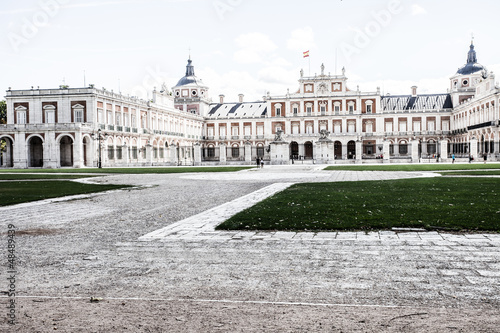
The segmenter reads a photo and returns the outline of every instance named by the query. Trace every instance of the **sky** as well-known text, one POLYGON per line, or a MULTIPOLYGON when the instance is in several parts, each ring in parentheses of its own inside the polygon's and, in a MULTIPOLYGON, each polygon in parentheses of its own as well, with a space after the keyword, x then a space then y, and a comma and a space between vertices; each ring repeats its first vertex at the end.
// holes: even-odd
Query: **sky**
POLYGON ((325 64, 325 74, 341 74, 344 67, 349 88, 373 93, 379 86, 383 94, 411 94, 410 86, 417 85, 419 93, 445 93, 449 87, 449 80, 466 61, 470 43, 473 37, 479 63, 496 73, 500 73, 500 45, 498 41, 500 1, 430 0, 286 0, 101 0, 3 0, 0 12, 1 31, 0 36, 0 89, 56 88, 63 84, 76 88, 91 84, 128 95, 148 99, 154 87, 173 87, 183 75, 190 55, 197 74, 210 89, 209 94, 215 102, 222 93, 228 102, 237 100, 240 93, 245 94, 245 101, 258 101, 268 92, 274 96, 297 91, 301 68, 306 76, 320 74, 320 65, 325 64), (310 58, 303 58, 303 51, 310 51, 310 58))

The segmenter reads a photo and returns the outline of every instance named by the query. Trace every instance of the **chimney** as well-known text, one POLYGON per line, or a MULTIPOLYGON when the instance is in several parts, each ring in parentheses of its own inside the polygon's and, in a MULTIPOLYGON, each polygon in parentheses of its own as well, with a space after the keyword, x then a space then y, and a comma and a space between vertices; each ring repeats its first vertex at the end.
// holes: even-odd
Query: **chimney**
POLYGON ((412 91, 412 97, 416 97, 417 95, 417 88, 419 87, 415 86, 413 86, 411 87, 412 91))
POLYGON ((220 100, 220 104, 223 104, 224 102, 224 98, 225 96, 221 94, 222 95, 219 95, 220 100))
POLYGON ((243 103, 244 97, 244 95, 242 94, 237 95, 239 96, 239 103, 243 103))

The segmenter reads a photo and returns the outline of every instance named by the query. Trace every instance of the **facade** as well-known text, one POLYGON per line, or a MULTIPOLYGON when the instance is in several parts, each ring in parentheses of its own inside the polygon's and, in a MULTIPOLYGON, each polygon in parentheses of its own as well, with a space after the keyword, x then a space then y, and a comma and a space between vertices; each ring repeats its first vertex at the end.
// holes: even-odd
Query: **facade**
POLYGON ((371 93, 350 89, 344 69, 341 75, 327 75, 322 64, 320 75, 306 77, 301 70, 298 91, 280 96, 265 95, 261 102, 245 102, 242 94, 237 103, 226 103, 222 94, 218 103, 213 103, 209 97, 209 89, 196 75, 190 58, 184 75, 170 93, 165 86, 159 92, 155 89, 152 100, 146 101, 91 87, 78 89, 61 88, 49 90, 38 89, 7 91, 8 116, 6 125, 0 125, 0 138, 7 142, 7 148, 2 157, 1 166, 18 168, 41 167, 55 168, 62 167, 176 165, 210 165, 253 164, 258 157, 272 164, 310 163, 377 163, 450 161, 453 155, 458 159, 468 160, 469 156, 497 161, 500 157, 499 134, 499 103, 500 91, 495 82, 495 75, 478 63, 474 45, 471 44, 466 63, 450 79, 450 87, 447 93, 419 95, 416 87, 411 87, 411 94, 399 96, 381 95, 380 89, 371 93))

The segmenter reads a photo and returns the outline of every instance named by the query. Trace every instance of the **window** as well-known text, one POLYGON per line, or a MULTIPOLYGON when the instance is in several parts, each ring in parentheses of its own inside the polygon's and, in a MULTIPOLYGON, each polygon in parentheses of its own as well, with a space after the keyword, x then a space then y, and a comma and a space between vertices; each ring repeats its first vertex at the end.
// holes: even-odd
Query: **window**
POLYGON ((417 121, 413 123, 413 130, 416 132, 420 132, 421 130, 420 122, 418 121, 417 121))
POLYGON ((276 116, 279 117, 281 116, 281 107, 277 107, 276 110, 276 116))
POLYGON ((428 124, 428 131, 435 131, 435 122, 433 121, 429 121, 428 124))
POLYGON ((373 133, 373 124, 372 122, 368 122, 367 124, 366 122, 366 133, 373 133))
POLYGON ((113 125, 113 122, 112 111, 107 111, 107 117, 108 123, 109 125, 113 125))
POLYGON ((213 137, 214 135, 214 128, 212 127, 208 127, 208 133, 207 131, 208 137, 213 137))
POLYGON ((111 145, 109 145, 108 148, 108 158, 109 160, 113 160, 114 158, 114 147, 111 145))
POLYGON ((341 133, 341 123, 338 122, 334 124, 334 133, 339 134, 341 133))
POLYGON ((83 109, 75 109, 74 112, 74 120, 76 123, 80 123, 84 121, 83 116, 83 109))
POLYGON ((348 125, 348 133, 355 133, 355 123, 353 122, 349 122, 348 125))
POLYGON ((220 136, 225 137, 226 135, 226 130, 225 126, 221 127, 220 128, 220 136))
POLYGON ((292 134, 299 134, 299 125, 294 124, 292 127, 292 134))
POLYGON ((131 117, 131 126, 135 128, 136 127, 137 127, 136 117, 137 116, 133 115, 131 117))
POLYGON ((369 103, 366 107, 366 112, 368 113, 372 113, 372 105, 370 104, 369 103))
POLYGON ((47 109, 49 110, 46 110, 46 123, 52 124, 55 123, 55 110, 51 109, 47 109))
POLYGON ((257 135, 262 136, 264 135, 264 127, 262 126, 258 126, 257 129, 257 135))
POLYGON ((246 136, 250 136, 251 134, 251 127, 249 126, 245 126, 244 129, 244 135, 246 136))
POLYGON ((393 123, 391 122, 387 122, 386 125, 386 131, 389 132, 393 132, 393 123))
POLYGON ((340 114, 340 103, 336 102, 334 106, 334 111, 336 115, 340 114))
POLYGON ((298 107, 299 106, 295 105, 293 107, 293 114, 296 115, 298 114, 298 107))
POLYGON ((131 153, 132 159, 137 159, 138 157, 138 151, 137 147, 132 147, 131 149, 131 153))
POLYGON ((121 115, 120 113, 116 113, 115 117, 116 119, 116 125, 120 126, 121 124, 121 115))
POLYGON ((17 111, 17 123, 20 124, 26 124, 26 111, 17 111))
POLYGON ((239 128, 237 127, 232 127, 232 136, 239 136, 239 128))
POLYGON ((351 104, 348 106, 349 114, 353 114, 354 112, 354 106, 355 105, 351 104))
POLYGON ((402 155, 407 155, 408 153, 408 145, 405 143, 403 143, 399 145, 399 154, 402 155))
POLYGON ((307 103, 306 108, 307 115, 311 115, 312 113, 312 104, 308 104, 307 103))
POLYGON ((312 124, 308 124, 306 128, 306 133, 309 134, 313 134, 313 126, 312 124))
POLYGON ((208 147, 207 152, 207 157, 212 158, 216 157, 215 156, 215 148, 213 146, 209 146, 211 147, 208 147))
POLYGON ((104 123, 104 114, 102 109, 98 109, 98 123, 102 123, 100 124, 104 123))
POLYGON ((321 115, 325 115, 326 113, 326 107, 325 105, 321 105, 320 108, 321 115))
POLYGON ((407 125, 406 127, 407 123, 405 122, 400 122, 399 125, 399 131, 402 132, 406 132, 407 130, 407 125))

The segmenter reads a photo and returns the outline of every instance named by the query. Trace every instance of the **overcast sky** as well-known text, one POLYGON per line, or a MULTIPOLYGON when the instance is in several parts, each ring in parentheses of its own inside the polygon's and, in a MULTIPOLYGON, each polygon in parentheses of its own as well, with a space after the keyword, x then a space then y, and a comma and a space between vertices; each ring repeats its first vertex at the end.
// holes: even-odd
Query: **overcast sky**
POLYGON ((444 93, 449 87, 449 79, 466 61, 472 34, 480 63, 496 73, 500 72, 500 44, 498 40, 500 1, 482 0, 471 1, 399 0, 286 0, 101 0, 3 0, 0 12, 3 32, 0 41, 1 66, 0 89, 54 88, 64 83, 74 88, 90 84, 131 95, 147 98, 147 92, 165 83, 171 89, 184 74, 186 63, 190 52, 196 74, 210 89, 210 95, 216 102, 218 94, 226 94, 226 101, 237 101, 237 93, 243 93, 247 101, 260 99, 268 90, 274 96, 297 91, 300 68, 304 69, 305 75, 319 73, 322 62, 326 73, 339 73, 344 66, 351 90, 374 91, 379 85, 383 93, 409 94, 411 85, 417 85, 420 93, 444 93), (310 58, 303 58, 303 52, 310 50, 310 58))

